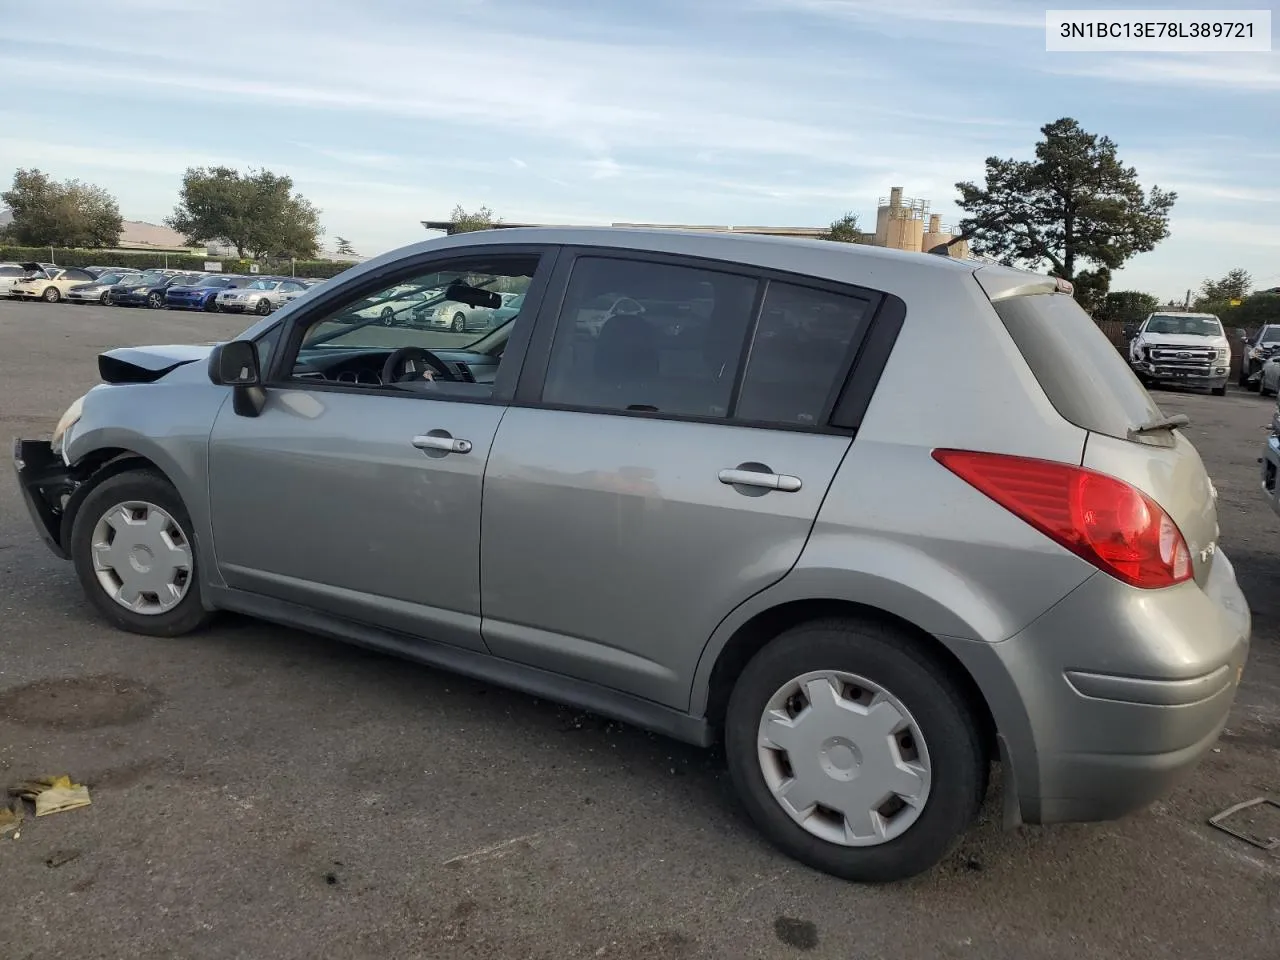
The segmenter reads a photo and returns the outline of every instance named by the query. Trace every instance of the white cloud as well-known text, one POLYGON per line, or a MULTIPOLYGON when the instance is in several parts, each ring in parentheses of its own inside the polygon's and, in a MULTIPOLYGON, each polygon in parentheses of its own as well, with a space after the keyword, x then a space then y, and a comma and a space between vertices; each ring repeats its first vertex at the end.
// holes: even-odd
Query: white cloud
POLYGON ((790 9, 866 21, 897 23, 916 20, 923 23, 1043 30, 1046 22, 1043 9, 1030 11, 1025 3, 1020 7, 1007 3, 978 6, 958 4, 947 0, 913 0, 906 2, 891 0, 759 0, 759 5, 768 8, 790 9))
POLYGON ((1243 91, 1280 93, 1280 64, 1272 54, 1255 54, 1199 56, 1186 55, 1117 57, 1096 61, 1092 55, 1058 54, 1051 58, 1044 71, 1056 75, 1094 78, 1124 83, 1207 88, 1229 88, 1243 91))
POLYGON ((522 159, 515 157, 509 158, 512 165, 519 169, 524 169, 528 167, 528 164, 522 159))

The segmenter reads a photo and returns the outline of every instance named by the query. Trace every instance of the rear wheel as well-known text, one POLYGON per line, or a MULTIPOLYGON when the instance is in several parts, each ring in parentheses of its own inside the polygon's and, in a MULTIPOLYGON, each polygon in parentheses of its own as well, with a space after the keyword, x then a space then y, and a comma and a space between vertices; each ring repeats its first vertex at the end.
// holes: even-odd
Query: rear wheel
POLYGON ((927 870, 945 856, 976 815, 987 787, 988 761, 978 723, 962 691, 943 666, 917 647, 913 639, 881 624, 851 620, 827 620, 802 624, 778 636, 750 661, 733 688, 725 723, 725 745, 730 775, 750 816, 769 840, 792 857, 812 867, 849 880, 877 882, 900 880, 927 870))
POLYGON ((142 469, 123 472, 107 479, 87 495, 73 522, 70 551, 78 577, 89 600, 108 621, 124 630, 147 635, 170 637, 187 633, 204 624, 210 615, 202 606, 197 557, 189 514, 176 490, 166 479, 151 471, 142 469))
POLYGON ((164 297, 162 292, 154 291, 148 294, 147 304, 150 309, 161 309, 164 305, 164 297))
POLYGON ((52 303, 58 303, 61 299, 61 295, 58 288, 50 286, 43 291, 42 298, 45 302, 52 303))

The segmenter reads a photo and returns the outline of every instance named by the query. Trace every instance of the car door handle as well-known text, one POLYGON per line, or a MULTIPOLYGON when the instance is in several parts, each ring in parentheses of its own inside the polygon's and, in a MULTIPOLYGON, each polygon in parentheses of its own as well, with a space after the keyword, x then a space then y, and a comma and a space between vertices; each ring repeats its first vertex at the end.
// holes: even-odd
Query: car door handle
POLYGON ((432 450, 463 454, 471 452, 473 443, 464 439, 456 439, 448 436, 428 435, 420 435, 413 438, 412 445, 421 450, 432 450))
POLYGON ((802 482, 799 477, 739 469, 723 469, 718 474, 720 482, 727 485, 759 487, 782 492, 798 492, 802 487, 802 482))

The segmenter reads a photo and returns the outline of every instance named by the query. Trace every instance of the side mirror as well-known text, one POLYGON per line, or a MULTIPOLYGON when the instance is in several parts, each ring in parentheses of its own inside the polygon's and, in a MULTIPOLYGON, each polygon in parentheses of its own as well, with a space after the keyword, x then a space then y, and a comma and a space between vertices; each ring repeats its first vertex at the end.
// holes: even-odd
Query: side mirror
POLYGON ((256 344, 251 341, 231 341, 214 347, 209 357, 208 376, 214 384, 233 387, 233 410, 238 416, 258 417, 266 405, 266 392, 261 385, 261 373, 256 344))
POLYGON ((261 379, 256 344, 251 341, 231 341, 214 347, 209 359, 209 378, 214 384, 232 386, 257 386, 261 379))

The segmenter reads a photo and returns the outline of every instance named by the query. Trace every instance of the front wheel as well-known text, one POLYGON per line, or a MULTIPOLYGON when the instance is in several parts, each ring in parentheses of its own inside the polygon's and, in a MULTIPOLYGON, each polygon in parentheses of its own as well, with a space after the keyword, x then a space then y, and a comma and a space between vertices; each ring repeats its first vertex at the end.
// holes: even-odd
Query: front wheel
POLYGON ((147 301, 149 309, 161 309, 164 305, 164 299, 163 294, 157 292, 153 292, 148 295, 147 301))
POLYGON ((105 306, 110 305, 111 299, 110 292, 111 291, 107 290, 102 292, 100 296, 100 304, 105 306))
POLYGON ((466 323, 466 319, 464 314, 460 312, 453 317, 452 324, 452 330, 455 332, 465 332, 466 323))
POLYGON ((258 302, 256 306, 256 311, 258 315, 266 316, 271 313, 272 307, 270 300, 263 296, 258 302))
POLYGON ((382 325, 389 327, 395 325, 395 314, 393 309, 389 306, 383 308, 379 315, 379 319, 382 325))
POLYGON ((42 295, 43 300, 48 303, 57 303, 60 301, 61 297, 60 291, 55 287, 52 286, 45 289, 42 295))
POLYGON ((165 478, 147 469, 126 471, 106 479, 86 496, 73 521, 70 551, 78 577, 87 596, 101 615, 118 628, 150 636, 171 637, 187 633, 203 625, 209 617, 202 604, 198 562, 189 515, 178 493, 165 478))
POLYGON ((1215 387, 1211 389, 1211 394, 1215 396, 1224 396, 1226 393, 1226 389, 1225 385, 1220 387, 1215 387))
POLYGON ((878 882, 904 879, 929 869, 945 856, 976 815, 986 790, 989 763, 978 723, 961 688, 941 662, 927 654, 913 638, 872 622, 839 619, 804 623, 778 636, 749 662, 732 690, 725 723, 725 746, 730 776, 752 820, 777 847, 806 865, 848 880, 878 882))

